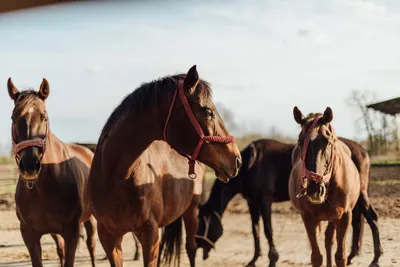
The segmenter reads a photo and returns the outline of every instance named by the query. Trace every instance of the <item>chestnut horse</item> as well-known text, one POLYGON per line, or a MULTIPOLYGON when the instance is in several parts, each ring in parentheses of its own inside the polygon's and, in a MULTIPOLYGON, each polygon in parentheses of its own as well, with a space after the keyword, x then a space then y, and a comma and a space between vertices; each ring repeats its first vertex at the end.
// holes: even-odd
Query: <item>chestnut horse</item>
POLYGON ((186 248, 191 266, 195 265, 196 244, 194 236, 197 230, 197 208, 202 192, 203 166, 195 164, 197 160, 211 167, 215 171, 218 178, 226 182, 237 175, 241 162, 240 152, 233 137, 229 135, 213 103, 209 84, 200 78, 194 65, 187 73, 169 76, 142 85, 125 98, 108 119, 99 138, 89 177, 89 193, 94 213, 98 223, 98 234, 111 266, 123 266, 123 258, 121 245, 123 234, 133 231, 141 242, 144 266, 156 266, 159 258, 159 250, 164 251, 164 261, 170 265, 175 252, 175 261, 179 264, 182 217, 185 223, 186 233, 186 248), (158 237, 159 227, 165 227, 161 244, 158 237))
MULTIPOLYGON (((261 253, 259 235, 260 227, 259 223, 260 215, 263 220, 264 232, 269 244, 269 267, 276 266, 279 256, 275 246, 271 221, 271 206, 273 202, 281 202, 290 200, 288 190, 288 182, 292 166, 292 152, 296 145, 271 139, 261 139, 252 142, 245 148, 241 152, 243 164, 236 178, 226 184, 215 179, 208 201, 199 207, 199 225, 196 237, 197 248, 203 248, 203 259, 207 260, 210 250, 214 248, 217 241, 223 234, 223 227, 221 219, 228 204, 235 195, 240 194, 247 200, 249 211, 251 217, 254 242, 254 256, 246 266, 254 266, 261 253)), ((340 137, 338 138, 351 149, 352 159, 360 173, 361 194, 353 211, 352 225, 353 229, 353 235, 352 250, 349 256, 349 260, 359 253, 363 234, 364 216, 370 225, 374 239, 375 254, 374 261, 377 265, 381 250, 377 220, 377 216, 369 200, 367 193, 370 169, 370 161, 367 151, 359 144, 351 140, 340 137)))
POLYGON ((85 199, 87 180, 93 155, 90 150, 82 146, 64 143, 51 132, 45 102, 49 95, 50 91, 49 83, 44 78, 38 92, 31 90, 25 90, 20 92, 9 77, 8 84, 8 92, 10 97, 14 102, 14 108, 12 114, 12 129, 11 134, 15 159, 18 166, 19 176, 15 194, 17 216, 20 222, 20 230, 25 244, 29 251, 32 266, 37 267, 42 266, 40 238, 45 234, 51 234, 56 243, 61 266, 69 267, 74 266, 75 253, 78 244, 81 224, 83 222, 87 232, 87 244, 91 258, 92 266, 96 266, 94 253, 95 247, 94 237, 96 230, 95 220, 90 211, 85 199))
POLYGON ((304 223, 312 249, 311 260, 313 267, 322 266, 323 258, 318 246, 316 231, 321 221, 328 221, 328 226, 325 235, 325 243, 327 254, 327 267, 332 266, 331 252, 334 236, 336 231, 337 247, 335 262, 338 267, 347 266, 346 249, 346 238, 352 218, 352 211, 360 194, 360 180, 358 171, 351 157, 351 152, 347 145, 338 139, 331 123, 333 116, 332 110, 328 106, 323 115, 318 113, 306 118, 296 106, 293 111, 295 121, 302 127, 298 140, 298 145, 301 151, 300 156, 293 156, 293 166, 289 180, 289 195, 293 205, 300 213, 304 223))
MULTIPOLYGON (((133 261, 139 260, 140 256, 139 240, 137 238, 133 232, 132 234, 133 240, 135 248, 134 253, 133 261)), ((89 143, 75 143, 75 144, 87 147, 88 148, 89 148, 94 154, 97 146, 97 144, 89 143)), ((106 256, 101 260, 106 260, 107 258, 107 256, 106 256)), ((84 237, 82 236, 81 236, 82 238, 84 237)))

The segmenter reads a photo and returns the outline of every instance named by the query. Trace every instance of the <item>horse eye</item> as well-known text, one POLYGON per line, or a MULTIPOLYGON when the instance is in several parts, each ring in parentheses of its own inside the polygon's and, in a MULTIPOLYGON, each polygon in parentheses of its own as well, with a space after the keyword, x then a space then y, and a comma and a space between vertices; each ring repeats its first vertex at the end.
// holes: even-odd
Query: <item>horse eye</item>
POLYGON ((213 111, 211 109, 207 108, 206 107, 205 112, 206 117, 211 119, 211 117, 212 119, 214 114, 213 111))

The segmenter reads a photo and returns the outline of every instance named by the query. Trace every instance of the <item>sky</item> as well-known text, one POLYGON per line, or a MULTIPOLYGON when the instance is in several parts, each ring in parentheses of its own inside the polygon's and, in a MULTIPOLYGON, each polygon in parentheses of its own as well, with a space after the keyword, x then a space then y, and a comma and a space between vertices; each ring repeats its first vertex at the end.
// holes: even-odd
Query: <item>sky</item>
POLYGON ((230 1, 193 1, 121 1, 60 5, 0 15, 0 80, 3 84, 0 100, 0 142, 4 147, 10 144, 11 115, 13 104, 7 93, 7 80, 10 76, 18 88, 32 87, 38 89, 43 77, 50 82, 50 96, 46 102, 52 132, 65 142, 97 142, 101 130, 109 115, 125 96, 141 84, 163 76, 187 71, 196 63, 199 76, 212 84, 214 101, 231 110, 239 127, 238 135, 250 132, 267 133, 272 126, 284 135, 296 137, 299 131, 291 112, 296 104, 304 113, 324 111, 328 105, 333 109, 334 116, 333 125, 339 136, 359 139, 366 135, 353 124, 360 113, 345 102, 352 89, 375 91, 378 101, 400 96, 400 1, 324 0, 298 0, 230 1))

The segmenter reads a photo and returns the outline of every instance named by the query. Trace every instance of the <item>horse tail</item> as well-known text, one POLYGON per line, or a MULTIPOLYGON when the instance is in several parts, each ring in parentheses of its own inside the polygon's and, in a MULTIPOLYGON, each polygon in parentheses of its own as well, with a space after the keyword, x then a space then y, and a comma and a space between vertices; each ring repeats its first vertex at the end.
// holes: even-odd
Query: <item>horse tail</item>
POLYGON ((158 265, 159 267, 162 260, 165 266, 171 266, 172 261, 174 260, 174 266, 180 266, 180 259, 182 239, 182 218, 180 217, 173 222, 165 227, 163 232, 159 250, 159 255, 157 267, 158 265))

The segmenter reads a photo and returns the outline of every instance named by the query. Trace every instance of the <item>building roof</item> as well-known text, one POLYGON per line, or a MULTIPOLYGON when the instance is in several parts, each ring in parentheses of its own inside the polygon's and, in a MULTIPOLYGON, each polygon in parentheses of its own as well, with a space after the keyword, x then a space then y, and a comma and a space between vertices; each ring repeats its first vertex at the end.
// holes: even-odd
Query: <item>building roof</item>
POLYGON ((399 97, 397 98, 396 98, 380 102, 367 105, 367 108, 370 108, 383 113, 391 115, 395 115, 400 113, 400 97, 399 97))

